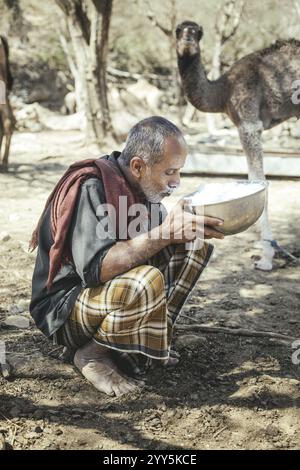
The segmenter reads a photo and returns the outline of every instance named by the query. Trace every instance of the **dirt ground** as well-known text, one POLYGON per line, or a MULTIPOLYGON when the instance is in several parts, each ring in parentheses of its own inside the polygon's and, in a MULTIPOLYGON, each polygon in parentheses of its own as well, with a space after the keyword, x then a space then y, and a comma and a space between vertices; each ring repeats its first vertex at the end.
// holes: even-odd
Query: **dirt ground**
MULTIPOLYGON (((184 332, 176 328, 175 347, 181 354, 180 364, 174 369, 157 369, 148 374, 144 390, 140 394, 113 399, 94 390, 70 365, 59 360, 60 352, 36 329, 31 320, 27 328, 31 278, 35 255, 27 252, 28 240, 50 190, 69 163, 87 156, 79 132, 43 132, 37 133, 16 133, 13 142, 10 173, 0 175, 0 232, 4 232, 0 246, 0 340, 4 342, 13 373, 8 381, 0 376, 0 432, 9 447, 18 449, 300 449, 299 413, 300 393, 300 366, 292 363, 292 339, 285 341, 260 337, 235 336, 231 334, 184 332), (24 321, 24 328, 5 324, 11 314, 24 321)), ((252 262, 259 253, 253 244, 258 237, 254 227, 246 232, 215 243, 215 254, 185 306, 178 325, 190 324, 194 321, 205 325, 226 327, 232 332, 240 327, 250 330, 274 332, 300 338, 299 304, 300 300, 299 266, 281 256, 276 256, 274 272, 264 273, 253 270, 252 262)), ((300 229, 299 180, 272 180, 270 190, 270 216, 276 239, 294 255, 300 257, 300 229)), ((179 196, 191 191, 202 181, 224 181, 224 178, 183 177, 179 196)))

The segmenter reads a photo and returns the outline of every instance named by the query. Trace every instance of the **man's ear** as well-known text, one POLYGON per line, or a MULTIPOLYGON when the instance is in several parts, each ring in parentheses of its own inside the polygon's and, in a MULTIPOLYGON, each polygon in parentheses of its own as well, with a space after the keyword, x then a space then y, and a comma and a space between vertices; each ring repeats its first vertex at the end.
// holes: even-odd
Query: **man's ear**
POLYGON ((132 173, 135 178, 139 179, 144 176, 144 175, 146 171, 146 165, 144 161, 139 157, 133 157, 130 162, 130 169, 132 173))

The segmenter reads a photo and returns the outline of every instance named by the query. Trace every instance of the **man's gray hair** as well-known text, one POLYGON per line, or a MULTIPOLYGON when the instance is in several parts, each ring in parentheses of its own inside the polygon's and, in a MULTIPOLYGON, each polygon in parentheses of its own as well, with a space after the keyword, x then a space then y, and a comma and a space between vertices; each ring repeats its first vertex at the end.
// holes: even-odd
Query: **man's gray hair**
POLYGON ((133 157, 139 157, 144 160, 147 165, 151 166, 159 162, 163 155, 165 142, 168 137, 174 136, 185 142, 182 132, 172 123, 168 120, 159 116, 152 116, 137 123, 129 132, 126 142, 125 147, 120 156, 125 165, 129 166, 130 162, 133 157))

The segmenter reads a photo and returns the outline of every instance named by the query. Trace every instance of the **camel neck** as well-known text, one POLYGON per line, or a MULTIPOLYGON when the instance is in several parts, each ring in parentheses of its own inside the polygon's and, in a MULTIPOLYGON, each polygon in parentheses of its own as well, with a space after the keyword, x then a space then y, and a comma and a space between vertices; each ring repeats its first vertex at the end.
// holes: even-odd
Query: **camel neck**
POLYGON ((187 55, 182 56, 178 56, 178 65, 185 94, 190 102, 198 109, 204 112, 223 112, 225 107, 226 81, 224 76, 214 81, 208 80, 204 67, 201 61, 201 53, 200 52, 191 56, 187 55))

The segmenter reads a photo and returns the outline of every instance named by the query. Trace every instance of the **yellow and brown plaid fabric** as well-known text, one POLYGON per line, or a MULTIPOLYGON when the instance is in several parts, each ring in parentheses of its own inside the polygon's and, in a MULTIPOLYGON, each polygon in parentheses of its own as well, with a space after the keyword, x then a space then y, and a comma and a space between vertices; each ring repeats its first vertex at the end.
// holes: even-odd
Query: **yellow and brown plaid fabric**
POLYGON ((206 265, 213 250, 213 246, 205 242, 203 248, 199 250, 184 250, 182 245, 172 245, 162 250, 149 260, 147 264, 136 267, 96 288, 86 288, 79 295, 69 318, 57 334, 57 341, 71 349, 76 349, 92 338, 101 345, 111 348, 125 361, 130 362, 132 368, 138 370, 138 363, 142 358, 143 366, 151 364, 151 359, 167 359, 169 355, 173 327, 183 305, 206 265))

